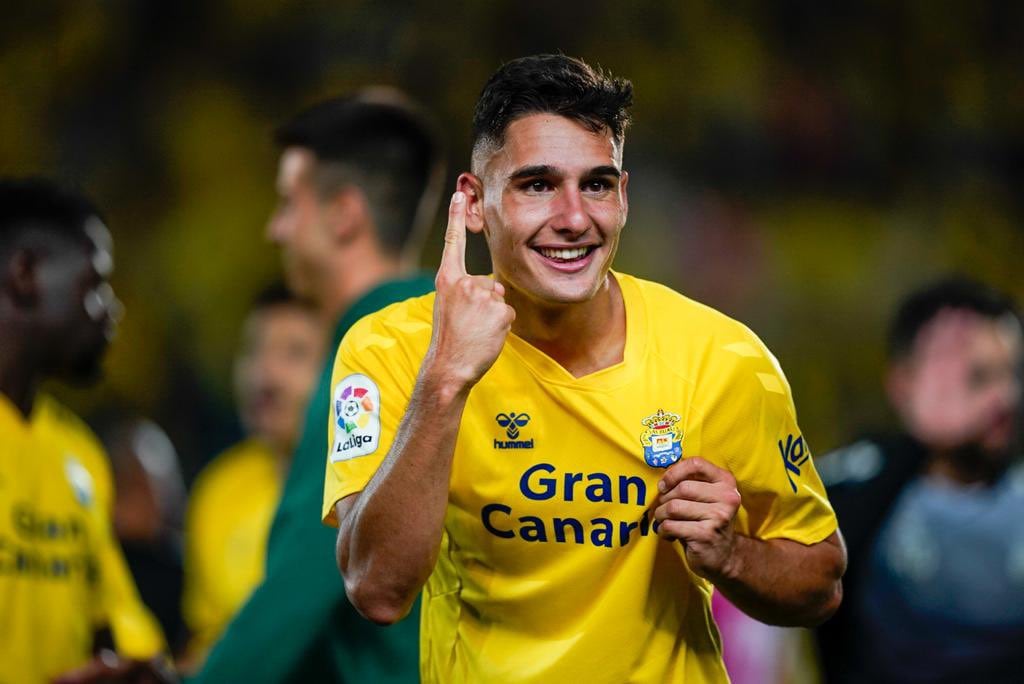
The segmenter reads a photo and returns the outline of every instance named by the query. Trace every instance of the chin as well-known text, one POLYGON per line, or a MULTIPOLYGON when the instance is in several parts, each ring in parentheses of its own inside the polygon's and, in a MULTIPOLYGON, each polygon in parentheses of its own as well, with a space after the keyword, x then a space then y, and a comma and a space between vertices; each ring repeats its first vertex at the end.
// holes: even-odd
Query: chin
POLYGON ((529 294, 532 299, 541 302, 556 305, 568 305, 584 303, 590 301, 599 293, 608 275, 596 276, 578 274, 572 277, 552 278, 536 278, 526 287, 519 289, 529 294))

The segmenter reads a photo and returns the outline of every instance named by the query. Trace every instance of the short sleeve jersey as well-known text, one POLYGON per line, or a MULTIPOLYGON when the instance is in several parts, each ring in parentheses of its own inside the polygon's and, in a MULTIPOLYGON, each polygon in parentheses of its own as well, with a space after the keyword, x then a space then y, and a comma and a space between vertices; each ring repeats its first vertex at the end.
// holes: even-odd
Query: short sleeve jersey
POLYGON ((110 624, 119 649, 126 655, 140 657, 156 655, 164 646, 159 629, 139 600, 110 530, 109 512, 98 496, 93 477, 71 445, 87 443, 87 437, 66 439, 63 431, 70 423, 37 422, 36 412, 28 423, 6 397, 0 396, 0 627, 0 683, 45 681, 89 660, 95 627, 110 624))
POLYGON ((254 589, 263 580, 270 525, 280 497, 282 474, 278 459, 265 444, 255 439, 249 439, 237 444, 215 458, 199 476, 193 486, 186 518, 186 571, 183 607, 193 638, 190 648, 193 656, 201 660, 254 589))
POLYGON ((96 526, 94 553, 100 583, 98 597, 93 606, 96 624, 110 628, 117 652, 126 657, 149 658, 167 651, 166 640, 156 619, 142 601, 112 526, 115 493, 109 458, 103 445, 89 426, 72 411, 48 394, 38 394, 30 419, 32 435, 40 442, 55 448, 65 461, 81 467, 86 474, 77 478, 80 496, 87 500, 96 526))
MULTIPOLYGON (((519 337, 510 334, 496 362, 469 395, 455 447, 448 506, 438 562, 425 587, 421 627, 421 673, 425 682, 552 682, 727 682, 710 607, 711 585, 688 570, 682 545, 658 538, 653 518, 658 482, 666 467, 682 458, 698 455, 734 473, 743 500, 734 525, 740 533, 762 539, 785 538, 808 544, 822 541, 836 529, 836 520, 797 424, 789 387, 774 357, 748 328, 665 287, 616 273, 624 299, 627 327, 623 362, 578 379, 519 337)), ((336 501, 365 487, 390 448, 430 340, 433 295, 385 308, 357 324, 342 341, 335 361, 323 516, 332 523, 336 501)))

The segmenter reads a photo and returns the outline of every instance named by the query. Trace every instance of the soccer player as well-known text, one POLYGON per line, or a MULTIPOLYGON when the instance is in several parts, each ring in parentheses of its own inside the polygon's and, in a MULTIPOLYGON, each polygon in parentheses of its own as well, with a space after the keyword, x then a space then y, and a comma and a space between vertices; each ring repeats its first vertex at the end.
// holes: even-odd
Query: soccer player
MULTIPOLYGON (((443 174, 442 152, 432 126, 416 106, 395 91, 376 88, 313 105, 280 128, 276 137, 281 149, 278 182, 280 205, 269 223, 269 236, 282 247, 288 283, 297 293, 311 299, 332 331, 331 351, 354 322, 383 306, 430 291, 432 280, 415 273, 424 235, 436 213, 443 174)), ((327 361, 314 392, 268 542, 266 576, 211 653, 197 682, 408 682, 417 680, 419 622, 415 614, 389 630, 364 621, 347 600, 332 554, 334 534, 319 523, 317 512, 323 500, 324 446, 330 402, 331 360, 327 361)))
POLYGON ((235 364, 235 392, 247 438, 218 456, 201 472, 192 489, 186 520, 186 565, 184 610, 193 638, 188 659, 197 666, 263 576, 267 538, 313 386, 322 363, 326 339, 320 319, 310 304, 295 297, 283 284, 273 285, 260 294, 245 322, 241 348, 235 364))
POLYGON ((900 306, 890 327, 886 390, 902 426, 898 432, 872 434, 821 458, 821 473, 849 539, 850 572, 844 579, 846 601, 835 617, 818 630, 823 669, 829 682, 1019 682, 1024 671, 1024 500, 1024 465, 1020 461, 1019 426, 1024 339, 1017 307, 1008 296, 975 280, 948 277, 912 293, 900 306))
POLYGON ((459 175, 434 294, 397 304, 361 320, 344 339, 335 359, 324 517, 338 524, 337 558, 352 603, 368 618, 383 625, 401 619, 422 591, 421 675, 425 682, 719 682, 727 680, 709 605, 713 586, 758 620, 804 626, 825 620, 839 604, 844 554, 836 523, 797 423, 788 385, 772 355, 745 326, 663 287, 610 269, 628 208, 622 151, 632 86, 565 55, 542 55, 513 60, 494 73, 482 92, 475 112, 472 172, 459 175), (467 230, 485 235, 493 263, 494 277, 467 275, 464 257, 467 230))
POLYGON ((166 649, 158 627, 139 599, 111 530, 111 486, 109 466, 94 434, 68 410, 36 391, 39 384, 48 377, 81 382, 95 378, 115 323, 118 304, 108 281, 113 265, 110 235, 94 207, 84 198, 43 180, 0 180, 0 631, 0 681, 47 681, 71 669, 86 667, 75 680, 88 681, 90 676, 137 676, 141 670, 156 676, 159 665, 144 663, 166 649), (91 653, 111 640, 124 662, 110 654, 90 665, 91 653))

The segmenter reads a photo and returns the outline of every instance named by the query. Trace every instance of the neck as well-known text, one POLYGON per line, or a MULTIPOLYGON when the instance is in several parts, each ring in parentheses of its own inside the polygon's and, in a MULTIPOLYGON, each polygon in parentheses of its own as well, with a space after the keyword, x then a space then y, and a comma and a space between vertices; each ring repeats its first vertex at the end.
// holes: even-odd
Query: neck
POLYGON ((507 292, 506 300, 517 312, 511 331, 551 357, 575 377, 581 377, 619 363, 623 360, 626 336, 625 308, 620 286, 613 276, 609 275, 596 295, 586 302, 555 306, 539 305, 510 286, 506 286, 507 292))
POLYGON ((264 441, 273 455, 278 473, 282 478, 286 479, 296 444, 294 440, 286 444, 282 444, 276 443, 268 439, 264 441))
MULTIPOLYGON (((0 392, 7 397, 26 418, 30 415, 35 398, 37 385, 34 369, 35 364, 30 360, 22 347, 17 340, 9 338, 0 343, 0 392)), ((9 321, 2 324, 9 330, 13 327, 9 321)), ((18 334, 11 337, 17 338, 18 334)))
POLYGON ((338 256, 328 282, 321 290, 319 300, 320 310, 328 329, 332 329, 341 317, 358 299, 383 282, 404 275, 410 270, 396 257, 390 257, 382 254, 376 249, 346 251, 338 256))

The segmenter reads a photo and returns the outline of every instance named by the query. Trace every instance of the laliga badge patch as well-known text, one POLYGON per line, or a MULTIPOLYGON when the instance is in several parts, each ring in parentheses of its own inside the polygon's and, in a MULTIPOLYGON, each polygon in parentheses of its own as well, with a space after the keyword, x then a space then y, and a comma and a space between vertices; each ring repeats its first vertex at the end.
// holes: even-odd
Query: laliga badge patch
POLYGON ((682 456, 682 444, 683 434, 681 429, 676 425, 680 420, 680 415, 659 409, 656 413, 640 421, 646 427, 641 436, 641 441, 644 451, 644 457, 647 464, 653 467, 666 468, 679 460, 682 456))
POLYGON ((343 461, 375 453, 380 439, 380 395, 378 387, 370 378, 362 374, 352 374, 342 379, 335 387, 333 395, 333 408, 335 424, 335 436, 330 455, 330 462, 343 461))

